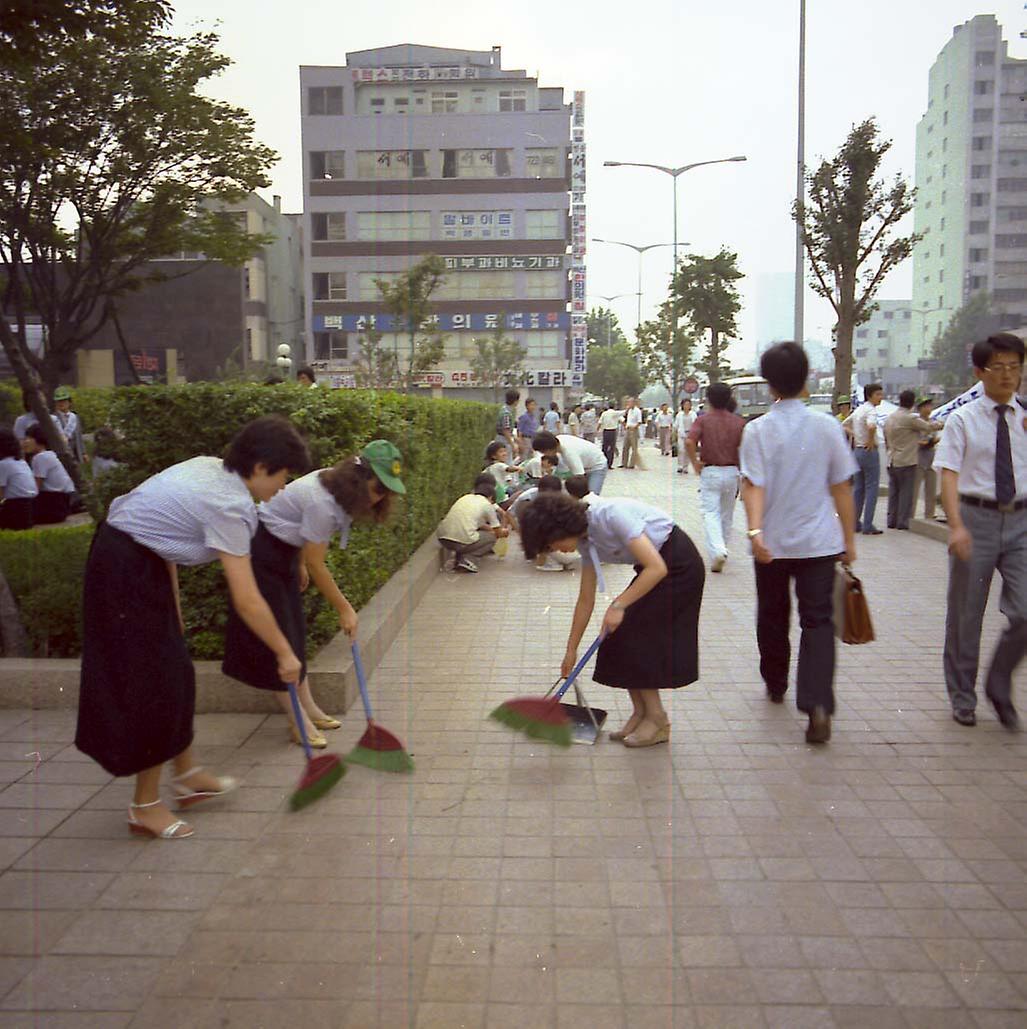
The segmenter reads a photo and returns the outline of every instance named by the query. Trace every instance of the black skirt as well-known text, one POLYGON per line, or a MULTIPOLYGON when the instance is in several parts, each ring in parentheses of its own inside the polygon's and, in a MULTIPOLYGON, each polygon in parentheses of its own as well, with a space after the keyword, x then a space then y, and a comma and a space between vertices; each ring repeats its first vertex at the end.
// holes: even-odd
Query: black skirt
POLYGON ((36 524, 58 524, 64 522, 71 512, 71 493, 41 490, 34 500, 34 507, 33 516, 36 524))
MULTIPOLYGON (((306 676, 305 648, 306 624, 302 595, 299 586, 299 565, 300 549, 280 540, 260 525, 254 538, 251 551, 252 566, 259 590, 270 608, 280 629, 303 664, 299 682, 306 676)), ((225 636, 225 645, 222 669, 225 674, 256 688, 282 692, 288 689, 277 674, 277 659, 273 651, 248 628, 234 609, 230 608, 225 636)))
POLYGON ((76 746, 114 776, 128 776, 163 763, 183 752, 192 743, 195 702, 195 672, 179 622, 167 564, 160 556, 133 540, 130 536, 102 522, 95 534, 85 570, 83 607, 84 629, 76 746))
MULTIPOLYGON (((627 689, 657 689, 680 688, 698 680, 698 623, 705 577, 703 562, 693 541, 676 525, 660 551, 669 573, 649 593, 627 607, 621 626, 602 643, 599 649, 593 679, 603 685, 627 689)), ((642 566, 635 566, 636 578, 642 566)))
POLYGON ((5 499, 0 505, 0 529, 21 530, 32 528, 34 523, 34 497, 5 499))

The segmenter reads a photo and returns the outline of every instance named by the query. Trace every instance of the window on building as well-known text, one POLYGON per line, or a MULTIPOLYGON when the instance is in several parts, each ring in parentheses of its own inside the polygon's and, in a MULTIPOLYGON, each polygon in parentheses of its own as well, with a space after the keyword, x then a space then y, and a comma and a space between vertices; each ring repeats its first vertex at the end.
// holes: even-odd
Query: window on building
POLYGON ((977 51, 975 55, 975 67, 979 68, 984 67, 994 66, 995 62, 995 51, 977 51))
POLYGON ((988 136, 974 136, 972 139, 972 150, 976 152, 990 151, 992 146, 992 137, 988 136))
POLYGON ((375 241, 388 240, 427 240, 431 238, 430 211, 398 211, 396 212, 357 212, 357 238, 361 240, 375 241))
POLYGON ((944 269, 940 270, 939 269, 938 277, 938 281, 943 283, 944 279, 944 269))
POLYGON ((251 282, 250 269, 246 266, 243 270, 244 286, 244 293, 247 299, 252 298, 251 289, 251 282))
POLYGON ((513 213, 509 211, 477 210, 443 211, 439 214, 441 229, 441 238, 448 240, 494 239, 513 239, 513 213))
POLYGON ((973 220, 969 222, 969 233, 972 235, 983 234, 987 234, 989 230, 989 224, 988 220, 973 220))
POLYGON ((991 121, 993 118, 993 112, 992 108, 975 108, 973 114, 973 123, 982 123, 991 121))
POLYGON ((950 84, 946 83, 943 90, 943 98, 948 100, 950 92, 950 84))
POLYGON ((894 312, 889 310, 882 313, 885 320, 892 320, 894 317, 894 312))
POLYGON ((987 288, 987 276, 971 276, 969 281, 971 290, 981 290, 987 288))
POLYGON ((498 272, 456 272, 448 275, 434 294, 439 300, 486 300, 514 298, 515 292, 515 277, 512 271, 498 272))
POLYGON ((1011 221, 1020 221, 1027 220, 1027 207, 1014 207, 1004 209, 1002 213, 1004 220, 1011 221))
POLYGON ((1001 192, 1027 192, 1027 177, 1019 178, 1001 178, 997 180, 997 189, 1001 192))
POLYGON ((944 297, 941 295, 938 296, 937 307, 940 309, 944 308, 944 297))
POLYGON ((868 353, 868 348, 860 348, 856 350, 856 358, 866 358, 868 353))
POLYGON ((990 194, 984 193, 971 193, 971 207, 980 207, 987 206, 990 201, 990 194))
POLYGON ((447 113, 454 113, 458 111, 459 95, 458 91, 432 91, 431 96, 431 111, 434 114, 447 113))
POLYGON ((314 343, 315 361, 342 362, 349 360, 348 334, 340 331, 329 331, 327 332, 314 332, 314 343))
POLYGON ((314 301, 335 300, 347 300, 346 276, 345 272, 315 272, 312 277, 313 297, 314 301))
POLYGON ((505 112, 526 111, 526 90, 520 89, 510 89, 508 90, 500 90, 499 95, 499 108, 500 112, 505 112))
POLYGON ((888 330, 878 330, 876 334, 878 339, 884 339, 888 338, 889 334, 888 330))
POLYGON ((363 301, 374 301, 381 300, 382 295, 378 285, 379 280, 385 285, 394 282, 404 273, 400 272, 392 272, 373 271, 359 273, 359 299, 363 301))
POLYGON ((941 196, 941 204, 945 205, 947 198, 947 191, 942 189, 941 196))
POLYGON ((974 84, 974 95, 981 96, 992 94, 994 84, 992 80, 976 80, 974 84))
POLYGON ((312 151, 309 155, 311 179, 343 179, 345 175, 345 156, 344 151, 312 151))
POLYGON ((345 212, 332 212, 328 213, 312 213, 312 240, 318 241, 342 241, 346 239, 345 222, 345 212))
POLYGON ((530 210, 525 213, 525 237, 529 239, 558 239, 566 237, 566 215, 565 211, 557 209, 555 210, 530 210))
POLYGON ((942 152, 943 154, 947 152, 947 137, 942 139, 942 152))
POLYGON ((428 174, 425 150, 381 150, 379 151, 358 151, 357 156, 357 174, 360 179, 400 179, 425 178, 428 174))
POLYGON ((528 358, 557 358, 565 356, 566 334, 556 331, 533 331, 524 334, 519 341, 526 350, 528 358))
POLYGON ((945 253, 945 245, 940 243, 939 248, 939 257, 944 257, 945 253))
POLYGON ((945 229, 945 219, 943 216, 940 220, 940 231, 944 231, 945 229))
POLYGON ((1027 248, 1027 234, 996 234, 994 241, 996 249, 1022 249, 1027 248))
POLYGON ((864 328, 856 329, 856 337, 859 339, 863 339, 867 338, 868 334, 868 330, 864 328))
POLYGON ((369 102, 370 108, 370 113, 375 114, 381 114, 385 112, 386 104, 386 97, 372 97, 369 102))
POLYGON ((528 177, 541 178, 563 178, 562 157, 561 148, 535 148, 526 150, 526 173, 528 177))
POLYGON ((947 126, 948 122, 948 110, 943 111, 943 118, 942 122, 943 126, 947 126))
POLYGON ((408 113, 410 102, 410 98, 406 96, 395 96, 393 99, 393 104, 394 112, 398 114, 404 114, 408 113))
POLYGON ((308 115, 343 115, 343 86, 317 86, 308 88, 308 115))
POLYGON ((887 358, 889 355, 889 348, 879 348, 877 352, 879 358, 887 358))
POLYGON ((443 178, 480 178, 509 177, 511 173, 510 158, 511 151, 507 149, 461 149, 459 150, 443 150, 443 178))
POLYGON ((911 319, 911 311, 907 310, 906 309, 903 313, 903 317, 906 321, 911 319))
POLYGON ((547 299, 562 300, 566 299, 567 289, 567 277, 564 272, 556 271, 531 271, 526 273, 525 280, 525 297, 532 299, 547 299))
POLYGON ((981 262, 987 260, 989 251, 985 248, 976 247, 976 248, 969 248, 969 260, 972 262, 981 262))

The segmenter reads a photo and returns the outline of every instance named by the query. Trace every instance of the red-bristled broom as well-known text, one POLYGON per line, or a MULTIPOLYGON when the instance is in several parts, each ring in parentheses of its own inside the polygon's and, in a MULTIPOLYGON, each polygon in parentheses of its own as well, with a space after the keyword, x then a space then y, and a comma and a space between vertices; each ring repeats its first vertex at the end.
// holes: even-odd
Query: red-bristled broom
POLYGON ((593 642, 557 692, 550 697, 528 696, 506 701, 490 713, 490 718, 530 737, 549 742, 562 747, 570 747, 572 743, 571 723, 560 702, 563 695, 581 672, 598 648, 603 638, 601 634, 593 642))
POLYGON ((367 728, 356 745, 344 759, 349 763, 355 763, 377 770, 393 772, 410 772, 414 770, 414 763, 398 738, 374 721, 363 667, 357 644, 353 642, 352 647, 354 666, 367 722, 367 728))
POLYGON ((314 756, 306 731, 306 724, 297 694, 296 684, 288 683, 288 690, 296 723, 307 759, 306 769, 290 799, 290 806, 293 811, 303 808, 327 793, 343 776, 346 770, 338 756, 333 754, 314 756))

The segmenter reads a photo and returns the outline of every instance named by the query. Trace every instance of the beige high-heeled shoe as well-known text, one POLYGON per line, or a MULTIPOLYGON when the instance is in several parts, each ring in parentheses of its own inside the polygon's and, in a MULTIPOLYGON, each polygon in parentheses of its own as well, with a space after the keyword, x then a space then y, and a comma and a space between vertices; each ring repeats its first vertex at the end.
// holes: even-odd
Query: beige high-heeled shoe
POLYGON ((634 714, 621 730, 608 733, 608 738, 612 741, 620 742, 633 732, 638 723, 642 721, 641 717, 636 720, 634 714))
POLYGON ((342 728, 342 722, 334 717, 328 716, 321 718, 311 718, 312 724, 319 730, 336 730, 342 728))
POLYGON ((652 732, 642 736, 636 731, 626 736, 623 740, 624 747, 639 748, 652 746, 669 741, 671 730, 670 723, 668 719, 663 725, 658 727, 652 732))
MULTIPOLYGON (((308 737, 309 746, 313 749, 325 749, 327 746, 327 740, 323 735, 310 733, 308 737)), ((294 725, 290 725, 290 737, 293 743, 302 747, 302 739, 298 729, 294 725)))

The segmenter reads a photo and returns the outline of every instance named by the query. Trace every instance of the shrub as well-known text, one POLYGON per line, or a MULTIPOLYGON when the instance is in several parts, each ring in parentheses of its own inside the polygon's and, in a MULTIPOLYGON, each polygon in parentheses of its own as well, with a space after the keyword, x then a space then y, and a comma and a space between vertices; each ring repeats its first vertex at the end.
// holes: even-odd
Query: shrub
MULTIPOLYGON (((84 432, 90 433, 107 422, 111 403, 118 390, 113 387, 73 388, 73 408, 78 414, 82 423, 84 432)), ((16 380, 8 380, 0 381, 0 424, 9 425, 23 412, 21 388, 16 380)))
MULTIPOLYGON (((94 518, 102 518, 110 501, 164 467, 200 454, 220 454, 241 424, 262 414, 279 413, 291 418, 306 434, 316 466, 325 466, 355 452, 372 438, 389 438, 402 451, 407 495, 390 524, 379 528, 354 526, 346 551, 331 547, 327 563, 347 597, 358 611, 433 531, 455 498, 468 490, 481 466, 481 454, 494 426, 494 409, 488 405, 379 392, 246 384, 198 383, 171 387, 122 387, 112 392, 108 421, 123 437, 118 454, 124 465, 95 480, 88 499, 94 518)), ((55 607, 59 599, 66 607, 58 634, 48 636, 51 621, 41 619, 42 633, 25 624, 36 647, 56 657, 78 653, 81 576, 93 527, 35 530, 25 533, 0 533, 0 561, 27 622, 26 597, 41 591, 55 607), (53 578, 50 536, 67 534, 75 556, 65 580, 72 585, 30 590, 26 577, 8 572, 8 565, 31 568, 43 584, 53 578), (47 538, 47 547, 30 543, 21 548, 17 541, 34 539, 37 533, 47 538), (23 554, 31 550, 33 558, 27 562, 23 554)), ((182 604, 191 651, 196 658, 220 658, 228 601, 223 577, 218 566, 180 569, 182 604)), ((337 632, 336 614, 312 585, 305 595, 310 653, 337 632)))

